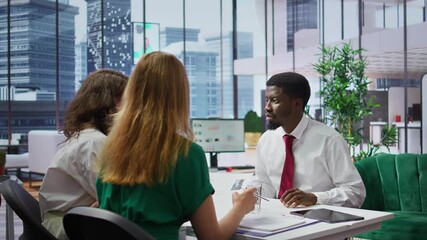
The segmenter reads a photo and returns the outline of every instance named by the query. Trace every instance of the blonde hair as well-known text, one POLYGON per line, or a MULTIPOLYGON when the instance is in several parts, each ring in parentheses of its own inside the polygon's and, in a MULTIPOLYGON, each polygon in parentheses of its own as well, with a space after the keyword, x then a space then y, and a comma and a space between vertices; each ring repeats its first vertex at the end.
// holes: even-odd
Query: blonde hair
POLYGON ((171 170, 175 165, 179 154, 186 155, 193 140, 194 136, 189 123, 189 85, 185 69, 181 62, 173 55, 161 52, 153 52, 140 59, 131 75, 123 97, 123 107, 116 115, 116 119, 99 158, 98 166, 101 170, 100 176, 103 181, 115 184, 145 184, 149 186, 166 181, 169 176, 171 170))

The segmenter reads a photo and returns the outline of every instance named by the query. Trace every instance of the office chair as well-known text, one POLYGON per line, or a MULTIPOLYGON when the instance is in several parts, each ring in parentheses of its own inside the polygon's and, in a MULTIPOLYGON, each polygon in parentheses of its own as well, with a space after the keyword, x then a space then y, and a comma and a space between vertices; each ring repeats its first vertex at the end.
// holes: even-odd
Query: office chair
POLYGON ((150 240, 154 239, 152 236, 136 224, 120 215, 110 211, 102 209, 89 207, 75 207, 67 212, 64 217, 63 222, 65 231, 70 240, 92 240, 96 239, 111 240, 123 239, 130 240, 150 240))
POLYGON ((39 205, 38 201, 33 197, 20 185, 16 182, 10 179, 3 182, 0 186, 0 190, 6 202, 22 221, 23 223, 23 234, 19 238, 19 240, 37 240, 41 239, 48 240, 57 240, 41 223, 41 217, 39 205))

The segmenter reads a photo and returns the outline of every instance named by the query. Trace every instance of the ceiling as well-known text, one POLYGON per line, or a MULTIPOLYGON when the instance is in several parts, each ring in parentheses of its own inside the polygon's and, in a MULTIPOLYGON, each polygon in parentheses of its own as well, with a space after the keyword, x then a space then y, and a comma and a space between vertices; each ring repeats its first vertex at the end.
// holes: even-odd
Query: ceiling
MULTIPOLYGON (((362 48, 366 50, 363 53, 363 57, 366 57, 367 65, 365 73, 369 78, 405 79, 404 45, 403 28, 396 28, 394 29, 379 29, 368 34, 362 35, 362 48)), ((312 64, 318 62, 320 51, 318 45, 302 47, 296 50, 294 56, 292 52, 288 52, 268 57, 268 75, 286 71, 295 71, 310 76, 316 76, 320 75, 313 68, 312 64)), ((406 57, 407 79, 421 79, 423 75, 427 73, 427 22, 411 25, 407 29, 406 57)), ((235 73, 238 75, 265 75, 265 58, 260 57, 249 59, 240 59, 235 61, 235 73)), ((354 48, 358 48, 358 39, 347 40, 339 41, 331 44, 338 45, 343 42, 351 42, 354 48)))

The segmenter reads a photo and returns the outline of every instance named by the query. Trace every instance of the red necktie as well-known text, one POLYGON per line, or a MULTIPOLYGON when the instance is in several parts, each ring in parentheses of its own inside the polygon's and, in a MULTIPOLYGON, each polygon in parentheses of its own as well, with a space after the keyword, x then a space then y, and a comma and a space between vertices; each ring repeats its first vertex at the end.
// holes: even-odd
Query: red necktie
POLYGON ((283 138, 285 145, 286 153, 285 158, 285 162, 282 173, 280 186, 278 198, 279 198, 283 195, 286 190, 293 188, 294 166, 294 156, 292 151, 292 147, 293 141, 295 137, 290 135, 284 135, 283 138))

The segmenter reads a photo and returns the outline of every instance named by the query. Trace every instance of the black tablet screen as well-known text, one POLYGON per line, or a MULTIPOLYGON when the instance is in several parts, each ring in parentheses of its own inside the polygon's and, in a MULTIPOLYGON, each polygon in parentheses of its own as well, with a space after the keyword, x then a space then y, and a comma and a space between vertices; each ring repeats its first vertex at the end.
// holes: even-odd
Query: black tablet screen
POLYGON ((307 218, 319 220, 324 222, 333 223, 351 221, 358 220, 362 220, 365 218, 363 217, 349 214, 332 210, 326 209, 320 208, 322 209, 315 209, 296 211, 292 211, 291 214, 302 216, 307 218))

